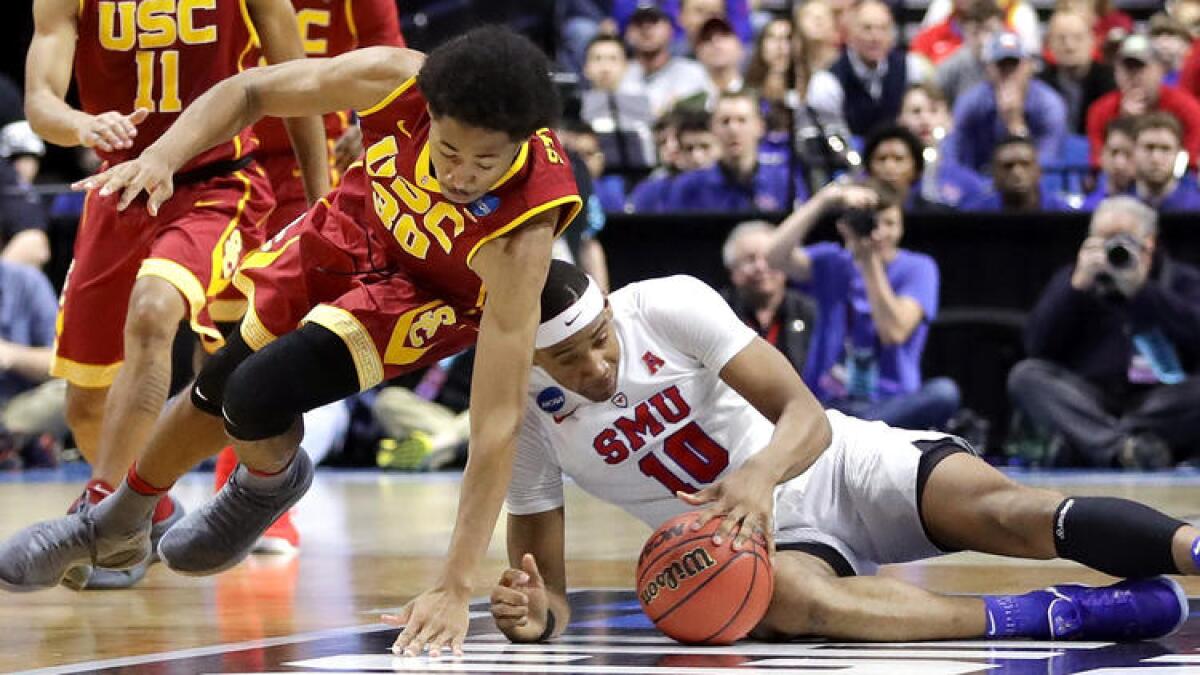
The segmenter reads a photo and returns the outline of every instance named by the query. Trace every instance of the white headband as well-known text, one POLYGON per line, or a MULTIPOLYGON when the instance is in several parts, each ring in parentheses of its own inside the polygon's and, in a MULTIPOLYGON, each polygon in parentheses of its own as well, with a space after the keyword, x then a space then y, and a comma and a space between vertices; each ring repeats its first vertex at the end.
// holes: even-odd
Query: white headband
POLYGON ((588 285, 582 296, 558 315, 540 324, 536 334, 535 349, 543 349, 563 342, 587 326, 603 312, 605 300, 603 294, 596 282, 588 276, 588 285))

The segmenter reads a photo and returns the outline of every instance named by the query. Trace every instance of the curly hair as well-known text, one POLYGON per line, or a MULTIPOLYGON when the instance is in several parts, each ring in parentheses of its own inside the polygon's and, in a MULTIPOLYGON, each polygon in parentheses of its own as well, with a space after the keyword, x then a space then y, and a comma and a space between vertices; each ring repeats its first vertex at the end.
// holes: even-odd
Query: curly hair
POLYGON ((514 141, 522 140, 540 128, 554 125, 561 111, 561 104, 550 74, 551 66, 546 56, 529 40, 502 26, 482 26, 461 35, 430 52, 416 79, 434 117, 448 116, 466 125, 505 133, 514 141))

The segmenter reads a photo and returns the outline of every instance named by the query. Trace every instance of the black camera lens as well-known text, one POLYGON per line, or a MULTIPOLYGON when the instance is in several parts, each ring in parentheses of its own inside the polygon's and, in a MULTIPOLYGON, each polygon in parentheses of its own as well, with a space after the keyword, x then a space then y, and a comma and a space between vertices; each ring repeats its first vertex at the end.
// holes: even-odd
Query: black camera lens
POLYGON ((1131 242, 1124 237, 1116 237, 1105 242, 1105 251, 1108 264, 1115 269, 1124 269, 1133 265, 1136 258, 1135 252, 1131 242))
POLYGON ((843 214, 842 218, 850 228, 857 236, 864 237, 870 236, 877 226, 877 221, 875 212, 868 209, 849 209, 843 214))

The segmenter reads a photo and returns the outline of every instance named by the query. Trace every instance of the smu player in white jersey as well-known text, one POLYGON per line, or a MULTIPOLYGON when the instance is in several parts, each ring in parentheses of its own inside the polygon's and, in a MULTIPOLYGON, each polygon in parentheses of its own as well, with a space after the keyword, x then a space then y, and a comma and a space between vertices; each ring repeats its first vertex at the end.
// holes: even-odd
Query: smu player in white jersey
POLYGON ((576 267, 554 260, 544 289, 530 393, 507 500, 510 565, 493 590, 491 610, 500 629, 513 641, 543 641, 556 635, 569 623, 564 555, 563 474, 594 496, 619 506, 651 526, 704 504, 698 523, 721 513, 727 518, 714 537, 741 547, 752 532, 766 535, 774 550, 775 591, 768 613, 752 635, 767 639, 811 635, 857 640, 917 640, 986 637, 1127 640, 1161 637, 1178 630, 1189 614, 1181 586, 1163 574, 1197 574, 1200 563, 1200 530, 1132 501, 1111 498, 1071 497, 1018 485, 979 459, 964 441, 941 433, 906 431, 822 410, 785 358, 738 319, 717 293, 696 279, 680 276, 632 284, 607 297, 576 267), (1072 559, 1116 576, 1137 578, 1102 589, 1066 584, 1017 596, 940 596, 894 579, 868 576, 879 564, 908 561, 964 549, 1017 557, 1072 559))

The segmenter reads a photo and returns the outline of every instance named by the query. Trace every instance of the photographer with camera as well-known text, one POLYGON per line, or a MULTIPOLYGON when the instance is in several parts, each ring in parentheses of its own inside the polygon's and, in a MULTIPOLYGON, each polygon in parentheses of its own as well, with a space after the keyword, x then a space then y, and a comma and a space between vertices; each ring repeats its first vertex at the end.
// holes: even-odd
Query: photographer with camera
POLYGON ((1200 391, 1200 269, 1170 259, 1157 246, 1157 216, 1153 210, 1128 195, 1101 201, 1092 218, 1089 235, 1081 247, 1075 264, 1060 271, 1048 285, 1026 324, 1026 351, 1030 358, 1017 364, 1009 375, 1009 392, 1015 404, 1033 420, 1061 437, 1084 465, 1146 469, 1163 468, 1183 459, 1200 444, 1200 391))
POLYGON ((904 227, 900 196, 883 184, 873 181, 862 184, 831 183, 788 217, 773 234, 768 251, 768 262, 813 296, 818 304, 818 324, 810 346, 804 379, 824 405, 864 419, 882 420, 893 426, 918 429, 943 426, 959 408, 959 388, 945 377, 922 382, 920 363, 929 327, 938 310, 939 270, 930 256, 900 248, 904 227), (818 221, 827 216, 835 216, 843 244, 825 242, 798 247, 818 221))

